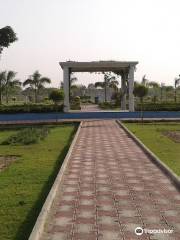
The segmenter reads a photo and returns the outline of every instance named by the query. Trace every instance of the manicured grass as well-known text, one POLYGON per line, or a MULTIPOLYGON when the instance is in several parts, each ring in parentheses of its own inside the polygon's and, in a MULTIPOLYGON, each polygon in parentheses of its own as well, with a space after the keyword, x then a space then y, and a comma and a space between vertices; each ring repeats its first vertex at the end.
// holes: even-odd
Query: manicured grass
POLYGON ((142 142, 151 150, 167 165, 178 175, 180 175, 180 143, 176 143, 172 140, 170 139, 161 132, 169 130, 176 131, 180 131, 180 123, 147 123, 143 124, 139 123, 125 123, 125 124, 142 142))
MULTIPOLYGON (((51 127, 50 132, 45 139, 36 144, 17 146, 10 146, 0 145, 0 155, 10 154, 15 155, 21 155, 21 157, 7 169, 0 173, 0 240, 14 239, 17 240, 23 240, 27 239, 31 231, 42 206, 58 172, 63 161, 77 127, 77 125, 69 124, 51 127)), ((17 128, 13 130, 10 129, 6 130, 0 130, 0 143, 9 136, 17 132, 17 128)))

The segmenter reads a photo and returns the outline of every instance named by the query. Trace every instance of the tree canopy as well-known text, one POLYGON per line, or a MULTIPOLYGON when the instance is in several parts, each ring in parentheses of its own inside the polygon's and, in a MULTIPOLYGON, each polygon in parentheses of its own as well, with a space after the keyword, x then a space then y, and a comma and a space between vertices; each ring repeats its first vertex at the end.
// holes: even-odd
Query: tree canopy
POLYGON ((15 32, 14 31, 10 26, 7 26, 0 29, 0 53, 2 52, 4 47, 7 47, 5 48, 9 47, 10 44, 18 40, 18 39, 15 32))
POLYGON ((140 98, 141 101, 143 101, 143 98, 147 95, 148 91, 148 89, 145 85, 141 84, 136 84, 134 88, 134 95, 140 98))

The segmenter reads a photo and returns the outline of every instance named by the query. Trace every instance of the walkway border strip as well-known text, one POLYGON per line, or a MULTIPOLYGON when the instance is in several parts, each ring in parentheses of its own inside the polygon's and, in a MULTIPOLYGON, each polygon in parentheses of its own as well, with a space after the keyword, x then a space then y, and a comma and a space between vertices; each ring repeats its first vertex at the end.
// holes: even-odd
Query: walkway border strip
POLYGON ((80 130, 82 126, 82 122, 80 122, 80 124, 73 140, 67 153, 63 163, 55 180, 54 184, 53 184, 49 193, 37 219, 29 238, 27 239, 30 240, 39 240, 43 232, 47 217, 48 217, 48 214, 50 211, 60 185, 62 181, 64 173, 68 165, 71 154, 73 149, 75 145, 80 132, 80 130))
POLYGON ((122 127, 123 129, 136 143, 145 153, 145 154, 149 156, 150 160, 160 168, 164 173, 171 181, 176 188, 180 191, 180 178, 165 164, 149 149, 130 131, 120 120, 117 120, 118 125, 122 127))

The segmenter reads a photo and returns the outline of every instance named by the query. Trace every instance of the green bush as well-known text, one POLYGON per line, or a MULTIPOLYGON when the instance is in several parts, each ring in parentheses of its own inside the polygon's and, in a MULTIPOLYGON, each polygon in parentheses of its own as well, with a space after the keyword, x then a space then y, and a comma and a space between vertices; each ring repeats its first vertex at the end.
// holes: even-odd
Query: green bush
MULTIPOLYGON (((144 111, 180 111, 180 103, 144 103, 143 106, 144 111)), ((138 103, 135 109, 135 110, 139 111, 141 109, 141 105, 139 104, 138 103)))
POLYGON ((26 128, 21 130, 17 133, 11 136, 1 143, 3 145, 27 145, 37 143, 41 140, 42 140, 47 137, 48 133, 49 133, 49 129, 45 127, 40 127, 42 128, 26 128))
POLYGON ((33 113, 41 113, 50 112, 54 112, 58 111, 59 112, 63 112, 63 104, 59 105, 49 104, 24 104, 22 105, 0 105, 0 113, 33 113))

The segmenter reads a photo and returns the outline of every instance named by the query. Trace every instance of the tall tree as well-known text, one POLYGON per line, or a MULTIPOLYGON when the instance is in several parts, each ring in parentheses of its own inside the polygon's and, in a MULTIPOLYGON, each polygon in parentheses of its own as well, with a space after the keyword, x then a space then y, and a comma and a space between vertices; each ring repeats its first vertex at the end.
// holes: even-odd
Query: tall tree
POLYGON ((179 78, 175 78, 174 83, 174 98, 176 104, 177 101, 177 88, 180 83, 180 76, 179 74, 179 78))
POLYGON ((9 96, 10 90, 11 90, 17 87, 21 86, 21 82, 17 79, 16 78, 17 73, 13 71, 5 71, 4 74, 4 88, 6 100, 6 104, 7 103, 9 102, 9 96))
POLYGON ((37 104, 38 98, 39 90, 43 88, 46 83, 49 84, 51 83, 51 80, 49 78, 45 77, 41 77, 41 73, 40 75, 39 71, 35 71, 28 79, 23 82, 23 86, 30 86, 30 87, 34 92, 35 101, 37 104))
POLYGON ((6 75, 6 71, 2 71, 4 72, 0 72, 0 106, 2 103, 2 95, 5 88, 5 83, 6 75))
POLYGON ((18 39, 15 32, 13 30, 10 26, 7 26, 0 29, 0 55, 5 47, 8 48, 10 45, 12 43, 18 40, 18 39))

